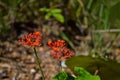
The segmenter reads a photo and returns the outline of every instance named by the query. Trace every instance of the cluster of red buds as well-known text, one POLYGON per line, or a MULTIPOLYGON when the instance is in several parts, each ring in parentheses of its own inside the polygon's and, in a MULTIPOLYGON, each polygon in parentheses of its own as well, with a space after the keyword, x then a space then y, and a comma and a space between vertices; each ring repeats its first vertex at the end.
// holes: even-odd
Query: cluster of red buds
POLYGON ((59 60, 63 60, 69 58, 70 58, 74 55, 72 51, 69 50, 71 49, 66 48, 66 44, 64 40, 57 40, 56 42, 50 41, 48 42, 48 46, 54 50, 50 53, 52 57, 53 57, 59 60))
POLYGON ((19 40, 20 43, 23 44, 31 46, 40 46, 42 35, 40 32, 33 32, 35 33, 31 33, 27 35, 25 34, 22 39, 19 40))

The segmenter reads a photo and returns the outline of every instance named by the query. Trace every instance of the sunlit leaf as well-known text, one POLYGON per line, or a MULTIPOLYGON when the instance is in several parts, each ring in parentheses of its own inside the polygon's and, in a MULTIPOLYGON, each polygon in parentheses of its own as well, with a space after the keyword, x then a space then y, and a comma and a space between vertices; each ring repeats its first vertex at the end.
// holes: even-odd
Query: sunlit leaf
POLYGON ((63 23, 64 22, 64 18, 62 14, 56 13, 58 14, 54 13, 56 14, 52 14, 54 15, 52 16, 60 22, 63 23))
POLYGON ((52 14, 51 13, 47 13, 45 16, 45 19, 48 20, 49 20, 52 14))
POLYGON ((51 9, 51 13, 54 13, 52 14, 57 13, 61 13, 62 11, 63 10, 59 9, 55 8, 57 9, 51 9))
POLYGON ((90 73, 83 68, 81 67, 75 67, 74 70, 79 73, 79 77, 78 75, 77 78, 74 80, 100 80, 100 77, 95 75, 95 76, 90 74, 90 73))
POLYGON ((44 7, 42 8, 40 8, 39 11, 46 12, 50 11, 48 8, 44 7))

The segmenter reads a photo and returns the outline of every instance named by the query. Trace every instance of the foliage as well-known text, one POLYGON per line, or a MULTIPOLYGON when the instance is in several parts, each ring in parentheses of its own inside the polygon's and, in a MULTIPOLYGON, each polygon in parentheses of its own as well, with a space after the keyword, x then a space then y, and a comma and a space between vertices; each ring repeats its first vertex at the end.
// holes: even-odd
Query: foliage
POLYGON ((60 72, 59 74, 52 78, 54 79, 51 80, 75 80, 74 77, 71 76, 65 72, 60 72))
MULTIPOLYGON (((117 80, 119 80, 120 78, 119 74, 120 76, 120 63, 114 62, 116 61, 109 60, 105 60, 98 58, 93 58, 89 56, 75 56, 77 57, 72 57, 72 58, 67 60, 66 63, 69 68, 73 71, 74 71, 74 67, 76 66, 81 67, 85 69, 91 73, 92 74, 93 74, 97 71, 95 70, 98 70, 98 73, 96 73, 100 76, 101 80, 114 80, 112 79, 117 80)), ((74 73, 76 73, 75 71, 74 73)))
MULTIPOLYGON (((0 35, 6 36, 5 32, 9 34, 9 31, 7 31, 15 25, 11 25, 18 21, 19 22, 25 22, 30 21, 34 22, 34 20, 39 20, 37 21, 43 23, 43 18, 44 14, 41 14, 45 12, 45 18, 46 20, 50 20, 51 18, 55 18, 55 19, 63 24, 67 24, 67 21, 70 20, 75 21, 76 26, 82 30, 78 30, 80 33, 80 31, 84 32, 86 30, 91 30, 87 32, 90 33, 91 37, 92 38, 90 42, 93 43, 93 47, 90 53, 91 56, 96 54, 96 53, 103 58, 105 55, 103 54, 109 53, 108 49, 114 41, 118 35, 118 33, 117 32, 113 38, 106 44, 103 43, 104 33, 94 33, 98 30, 107 30, 115 28, 119 29, 120 23, 119 24, 120 20, 120 0, 55 0, 51 1, 41 0, 42 1, 36 0, 0 0, 0 35), (102 52, 102 48, 104 47, 104 49, 102 52), (102 57, 101 54, 99 54, 102 53, 102 57)), ((96 58, 87 57, 81 56, 83 57, 72 57, 74 58, 68 60, 67 63, 67 64, 73 71, 74 66, 77 66, 82 67, 89 71, 92 75, 95 71, 95 70, 99 69, 100 73, 99 74, 102 79, 103 80, 109 80, 113 79, 118 80, 120 79, 119 74, 120 76, 120 64, 117 63, 113 61, 106 61, 96 58)), ((70 46, 74 47, 74 45, 67 35, 65 34, 61 30, 60 35, 60 36, 68 42, 70 46)), ((61 73, 57 75, 62 77, 67 78, 71 77, 65 72, 61 72, 61 73)), ((85 78, 90 77, 91 75, 84 70, 82 68, 80 68, 76 70, 78 71, 79 70, 84 72, 85 71, 85 75, 86 73, 89 75, 85 78)), ((78 80, 82 78, 82 76, 81 75, 77 76, 81 78, 77 79, 75 80, 78 80)), ((73 31, 71 32, 75 32, 77 31, 73 31)), ((40 26, 40 24, 37 25, 40 26)), ((70 26, 74 27, 71 25, 70 25, 70 26)), ((80 35, 79 35, 80 37, 82 36, 80 35)), ((75 41, 74 39, 73 43, 75 41)))
POLYGON ((100 80, 100 77, 98 76, 94 76, 92 75, 83 68, 81 67, 75 67, 75 71, 79 73, 79 77, 78 75, 77 78, 74 80, 100 80))
POLYGON ((64 22, 64 18, 62 14, 61 15, 62 10, 57 8, 50 8, 52 9, 44 7, 39 9, 39 10, 43 12, 46 12, 45 19, 48 20, 49 20, 52 15, 56 20, 57 20, 62 23, 64 22))
POLYGON ((53 80, 100 80, 100 77, 98 76, 94 76, 92 75, 83 68, 79 67, 75 67, 74 70, 78 73, 80 74, 78 75, 77 76, 76 78, 71 76, 65 72, 61 72, 52 79, 53 80))

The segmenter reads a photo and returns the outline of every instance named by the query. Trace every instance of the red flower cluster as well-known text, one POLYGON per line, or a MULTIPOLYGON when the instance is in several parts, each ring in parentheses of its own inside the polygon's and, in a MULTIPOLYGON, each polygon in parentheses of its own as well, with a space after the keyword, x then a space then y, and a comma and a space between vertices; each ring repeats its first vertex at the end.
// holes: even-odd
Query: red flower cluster
POLYGON ((60 49, 66 46, 66 44, 64 40, 58 40, 55 42, 49 41, 48 44, 48 46, 52 48, 55 52, 59 51, 60 49))
POLYGON ((21 39, 18 41, 22 44, 25 44, 31 46, 39 46, 41 41, 42 35, 40 32, 33 32, 35 33, 31 33, 27 35, 24 35, 22 39, 21 39))
POLYGON ((67 58, 70 58, 74 55, 73 52, 70 51, 70 49, 66 48, 66 44, 64 40, 58 40, 55 42, 49 41, 48 44, 49 47, 53 49, 53 52, 50 53, 52 57, 53 56, 55 58, 60 59, 58 60, 63 60, 67 58))

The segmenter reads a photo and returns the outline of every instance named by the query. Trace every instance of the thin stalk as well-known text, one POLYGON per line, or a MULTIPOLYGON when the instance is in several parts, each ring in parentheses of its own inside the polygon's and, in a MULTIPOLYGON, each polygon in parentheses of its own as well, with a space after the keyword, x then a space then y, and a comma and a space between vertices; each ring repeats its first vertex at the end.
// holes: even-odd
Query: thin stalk
POLYGON ((60 62, 59 60, 60 71, 61 73, 62 69, 61 60, 60 62))
POLYGON ((40 64, 39 58, 36 51, 35 47, 33 47, 33 48, 35 55, 36 62, 39 68, 39 70, 42 76, 42 79, 45 80, 45 78, 41 67, 40 64))
POLYGON ((91 7, 93 0, 89 0, 87 5, 87 9, 88 11, 91 7))

